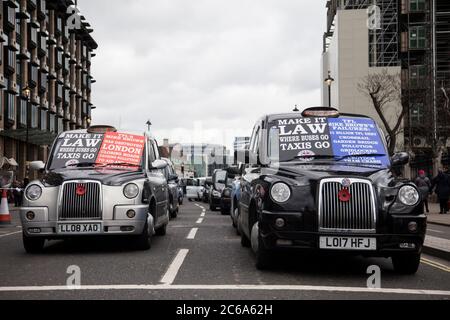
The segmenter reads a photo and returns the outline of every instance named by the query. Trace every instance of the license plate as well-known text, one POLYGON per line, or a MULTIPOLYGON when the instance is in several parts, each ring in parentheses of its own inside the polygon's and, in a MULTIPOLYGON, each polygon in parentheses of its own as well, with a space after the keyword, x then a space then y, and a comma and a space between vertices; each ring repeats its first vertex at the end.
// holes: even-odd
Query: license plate
POLYGON ((101 232, 102 227, 101 223, 69 223, 65 224, 58 224, 58 233, 63 234, 96 234, 101 232))
POLYGON ((353 250, 376 250, 376 238, 358 237, 333 237, 329 236, 327 237, 320 237, 320 249, 332 249, 353 250))

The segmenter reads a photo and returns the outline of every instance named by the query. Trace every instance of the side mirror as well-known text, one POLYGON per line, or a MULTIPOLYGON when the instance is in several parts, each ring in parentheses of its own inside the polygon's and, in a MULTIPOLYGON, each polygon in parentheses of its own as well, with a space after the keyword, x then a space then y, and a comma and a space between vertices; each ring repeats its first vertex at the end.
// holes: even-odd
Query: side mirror
POLYGON ((408 153, 404 152, 399 152, 401 153, 396 153, 391 157, 392 166, 403 166, 407 164, 409 162, 410 158, 408 153))
POLYGON ((167 163, 167 162, 163 160, 158 159, 154 161, 153 161, 151 165, 153 167, 150 169, 162 169, 166 168, 168 164, 167 163))
POLYGON ((170 174, 172 175, 169 175, 168 180, 171 181, 178 181, 178 175, 174 174, 170 174))
POLYGON ((29 168, 32 170, 39 171, 43 171, 45 167, 45 163, 42 161, 32 161, 31 163, 30 161, 29 168))

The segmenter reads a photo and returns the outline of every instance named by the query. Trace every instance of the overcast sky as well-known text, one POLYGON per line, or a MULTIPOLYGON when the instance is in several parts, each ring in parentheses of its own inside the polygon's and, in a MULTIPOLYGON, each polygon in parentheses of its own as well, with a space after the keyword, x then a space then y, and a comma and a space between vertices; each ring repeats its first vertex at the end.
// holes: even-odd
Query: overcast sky
POLYGON ((124 130, 143 131, 148 118, 153 123, 152 130, 159 140, 169 138, 171 142, 211 142, 231 145, 233 136, 250 135, 253 124, 262 114, 289 111, 296 104, 303 106, 320 105, 320 66, 323 35, 326 17, 325 0, 82 0, 78 0, 79 7, 94 29, 93 35, 99 46, 92 64, 92 73, 97 82, 93 86, 93 103, 98 107, 93 112, 93 124, 112 124, 124 130))

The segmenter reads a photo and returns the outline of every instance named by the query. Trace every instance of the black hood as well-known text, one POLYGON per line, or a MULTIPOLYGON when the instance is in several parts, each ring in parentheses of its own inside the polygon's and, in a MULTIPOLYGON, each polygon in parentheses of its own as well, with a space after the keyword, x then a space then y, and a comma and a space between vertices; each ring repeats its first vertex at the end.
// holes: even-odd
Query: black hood
POLYGON ((122 170, 100 169, 75 169, 73 170, 53 170, 46 173, 41 180, 44 185, 55 186, 59 186, 64 182, 70 180, 91 180, 98 181, 105 185, 121 185, 127 182, 146 177, 143 171, 126 171, 122 170))

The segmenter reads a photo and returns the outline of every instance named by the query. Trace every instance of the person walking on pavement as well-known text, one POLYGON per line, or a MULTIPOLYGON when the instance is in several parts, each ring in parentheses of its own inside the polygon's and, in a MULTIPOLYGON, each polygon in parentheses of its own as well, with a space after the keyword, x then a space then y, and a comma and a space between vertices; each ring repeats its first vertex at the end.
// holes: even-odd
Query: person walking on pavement
POLYGON ((428 199, 429 194, 431 189, 431 182, 429 178, 426 175, 424 170, 419 170, 418 174, 419 174, 417 178, 415 179, 415 183, 419 190, 421 194, 425 208, 427 213, 429 212, 428 199))
POLYGON ((446 175, 442 169, 439 169, 438 175, 433 179, 432 186, 433 190, 435 187, 435 192, 437 195, 439 200, 440 206, 440 214, 444 214, 448 213, 449 208, 448 207, 448 203, 450 196, 450 178, 447 174, 446 175))

